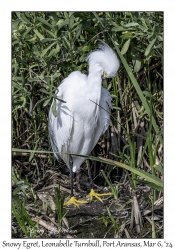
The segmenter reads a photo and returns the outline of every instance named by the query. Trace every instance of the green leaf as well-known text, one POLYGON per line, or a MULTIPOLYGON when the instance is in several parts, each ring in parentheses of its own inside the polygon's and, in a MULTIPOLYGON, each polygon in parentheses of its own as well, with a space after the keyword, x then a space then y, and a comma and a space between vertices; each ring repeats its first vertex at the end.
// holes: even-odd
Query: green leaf
POLYGON ((102 169, 101 172, 105 180, 109 186, 111 190, 114 197, 114 199, 116 199, 117 201, 118 197, 118 193, 115 189, 111 183, 108 179, 104 171, 102 169))
POLYGON ((152 188, 163 192, 163 187, 159 187, 161 186, 155 184, 151 182, 146 181, 137 179, 138 182, 145 184, 145 186, 148 186, 152 188))
POLYGON ((36 36, 35 34, 35 36, 28 40, 26 41, 32 42, 36 40, 37 39, 36 36))
POLYGON ((53 30, 55 30, 55 28, 49 23, 44 19, 40 17, 37 17, 38 20, 42 23, 49 27, 53 30))
POLYGON ((121 51, 121 54, 124 55, 128 50, 130 43, 130 39, 128 39, 125 43, 121 51))
POLYGON ((46 30, 50 35, 56 39, 57 39, 56 33, 55 35, 53 32, 52 32, 48 30, 46 30))
POLYGON ((138 26, 139 24, 134 22, 130 22, 132 23, 129 23, 123 26, 125 27, 129 27, 138 26))
POLYGON ((145 52, 145 56, 148 56, 156 40, 156 38, 154 38, 149 44, 146 49, 145 52))
POLYGON ((13 196, 17 194, 21 191, 21 186, 17 186, 13 191, 13 193, 12 191, 13 196))
MULTIPOLYGON (((55 152, 51 151, 46 151, 42 150, 44 151, 40 150, 41 151, 37 150, 30 150, 24 149, 12 148, 12 152, 19 152, 30 153, 34 153, 32 152, 39 154, 45 154, 43 153, 48 154, 52 154, 55 152)), ((58 153, 60 152, 56 152, 54 153, 58 153)))
POLYGON ((57 115, 56 104, 56 100, 54 99, 52 106, 52 112, 55 117, 57 117, 58 113, 57 115))
POLYGON ((134 66, 134 72, 137 72, 135 73, 139 72, 139 71, 141 67, 141 60, 137 60, 136 58, 134 66))
POLYGON ((48 99, 48 97, 46 97, 41 99, 34 105, 33 109, 34 111, 37 106, 38 105, 40 105, 38 104, 48 99))
POLYGON ((15 183, 15 184, 19 181, 14 170, 14 168, 12 168, 12 179, 15 183))
POLYGON ((27 221, 30 226, 34 227, 36 223, 33 222, 30 217, 25 208, 23 204, 21 204, 21 211, 22 213, 25 217, 27 221))
POLYGON ((156 171, 161 172, 159 173, 163 174, 163 168, 159 165, 153 165, 153 167, 154 167, 156 171))
POLYGON ((105 226, 107 227, 108 225, 108 220, 106 216, 102 215, 102 217, 101 217, 105 226))
POLYGON ((57 44, 56 46, 55 53, 59 53, 60 51, 60 46, 57 44))
POLYGON ((43 56, 48 52, 49 48, 50 50, 52 46, 56 44, 56 42, 55 42, 50 45, 45 49, 43 51, 41 54, 41 57, 45 57, 43 56))
POLYGON ((124 33, 123 31, 123 34, 119 37, 121 38, 127 40, 125 39, 129 39, 133 38, 133 33, 132 32, 128 32, 124 33))
POLYGON ((18 11, 19 12, 15 12, 15 13, 20 20, 20 12, 18 11))
POLYGON ((48 100, 47 98, 43 104, 43 107, 47 106, 49 103, 51 99, 52 98, 48 98, 48 100))
POLYGON ((114 106, 112 106, 112 109, 119 110, 120 112, 121 108, 114 106))
POLYGON ((25 37, 32 29, 32 27, 28 27, 25 33, 24 34, 25 37))
POLYGON ((61 102, 65 103, 67 102, 63 100, 58 98, 57 95, 53 95, 53 98, 61 102))
POLYGON ((36 148, 38 147, 38 143, 40 139, 39 137, 38 139, 35 143, 34 151, 32 152, 29 158, 29 162, 31 162, 34 157, 36 148))
POLYGON ((71 15, 69 22, 69 28, 72 29, 75 19, 74 15, 71 15))
POLYGON ((58 25, 58 29, 60 29, 65 26, 69 24, 69 19, 64 20, 62 19, 63 20, 59 20, 56 25, 58 25))
POLYGON ((24 22, 29 24, 33 24, 26 18, 25 14, 20 13, 20 19, 24 22))
POLYGON ((144 95, 150 98, 152 98, 153 97, 151 93, 148 91, 144 90, 143 93, 144 95))
POLYGON ((55 53, 55 49, 52 49, 49 54, 48 57, 52 57, 55 53))
POLYGON ((22 20, 19 19, 15 20, 12 24, 12 30, 16 30, 18 25, 21 21, 22 20))
POLYGON ((124 31, 128 30, 122 27, 123 26, 117 26, 119 27, 114 27, 113 26, 112 31, 118 32, 119 31, 124 31))
POLYGON ((84 52, 89 52, 89 45, 88 47, 87 45, 83 47, 82 50, 84 52))
POLYGON ((41 39, 39 40, 43 40, 44 38, 38 30, 34 29, 35 34, 41 39))
POLYGON ((44 38, 42 41, 42 43, 44 43, 52 41, 56 41, 56 38, 44 38))

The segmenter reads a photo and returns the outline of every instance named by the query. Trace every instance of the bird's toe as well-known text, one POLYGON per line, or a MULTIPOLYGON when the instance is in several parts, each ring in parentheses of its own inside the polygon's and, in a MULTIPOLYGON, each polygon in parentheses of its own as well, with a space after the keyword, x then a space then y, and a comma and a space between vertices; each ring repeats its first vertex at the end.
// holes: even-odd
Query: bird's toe
POLYGON ((92 188, 90 192, 88 196, 87 194, 87 198, 91 199, 89 200, 92 201, 93 197, 94 197, 100 201, 103 202, 101 198, 99 197, 104 196, 109 196, 112 194, 110 193, 104 193, 102 194, 96 193, 92 188))
POLYGON ((74 196, 72 197, 68 200, 68 201, 64 203, 64 206, 66 206, 70 204, 72 204, 79 208, 80 208, 79 205, 80 204, 86 204, 89 202, 82 200, 77 200, 74 196))

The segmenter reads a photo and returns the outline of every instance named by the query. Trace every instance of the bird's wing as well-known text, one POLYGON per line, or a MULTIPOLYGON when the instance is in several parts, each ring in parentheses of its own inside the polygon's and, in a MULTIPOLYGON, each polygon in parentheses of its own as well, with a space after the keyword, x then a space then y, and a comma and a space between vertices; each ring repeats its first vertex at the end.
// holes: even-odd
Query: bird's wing
POLYGON ((94 135, 93 145, 92 149, 94 148, 98 141, 101 135, 103 135, 108 128, 110 121, 110 116, 112 105, 111 101, 112 101, 111 95, 110 94, 108 90, 102 87, 101 90, 101 97, 99 105, 99 113, 97 125, 94 135))
POLYGON ((72 136, 71 132, 72 133, 74 121, 73 105, 78 97, 77 96, 77 92, 80 96, 81 95, 80 91, 81 87, 82 86, 86 84, 86 76, 78 71, 74 71, 66 78, 63 81, 59 86, 58 88, 58 92, 57 97, 67 102, 65 103, 61 102, 57 100, 56 101, 56 105, 57 117, 54 116, 52 110, 52 106, 51 106, 49 114, 49 132, 50 140, 53 152, 60 152, 58 153, 54 153, 55 157, 59 160, 60 157, 66 164, 68 168, 69 166, 69 153, 73 153, 70 150, 70 140, 72 136))
POLYGON ((101 133, 101 135, 104 134, 108 127, 110 122, 110 115, 112 107, 112 98, 108 90, 107 89, 102 87, 101 90, 101 97, 99 107, 100 105, 99 116, 99 120, 100 126, 102 130, 101 133))
MULTIPOLYGON (((56 100, 56 103, 57 117, 54 116, 52 110, 52 106, 51 106, 49 114, 49 132, 50 140, 53 152, 55 152, 54 154, 57 159, 61 158, 66 164, 69 168, 69 154, 68 156, 69 150, 69 145, 72 127, 73 121, 73 116, 69 107, 67 103, 59 102, 61 101, 56 100)), ((61 99, 62 99, 62 95, 57 96, 61 99)))

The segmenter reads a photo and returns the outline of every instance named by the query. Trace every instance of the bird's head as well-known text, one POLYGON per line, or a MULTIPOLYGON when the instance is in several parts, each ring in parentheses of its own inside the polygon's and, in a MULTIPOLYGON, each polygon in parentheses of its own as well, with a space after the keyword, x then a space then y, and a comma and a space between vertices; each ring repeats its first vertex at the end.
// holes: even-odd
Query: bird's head
POLYGON ((111 78, 115 76, 119 67, 119 61, 115 53, 106 43, 102 42, 98 45, 98 49, 94 51, 89 54, 86 60, 88 61, 89 65, 89 73, 94 72, 97 68, 98 66, 98 69, 101 69, 101 73, 103 78, 111 78))

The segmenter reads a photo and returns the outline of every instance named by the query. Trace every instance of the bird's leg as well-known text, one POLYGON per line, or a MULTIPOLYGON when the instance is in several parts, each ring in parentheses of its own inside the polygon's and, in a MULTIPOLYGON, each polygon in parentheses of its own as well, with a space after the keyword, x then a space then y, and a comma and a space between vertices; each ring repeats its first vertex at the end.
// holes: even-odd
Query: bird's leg
POLYGON ((76 173, 76 185, 78 190, 82 193, 86 193, 86 191, 82 190, 80 186, 80 173, 79 169, 76 173))
POLYGON ((85 201, 78 200, 74 197, 73 192, 73 161, 72 156, 69 156, 69 160, 70 172, 70 179, 71 191, 71 195, 70 195, 71 197, 68 201, 64 203, 64 206, 71 204, 73 204, 77 207, 79 208, 79 204, 85 204, 89 202, 85 201))
POLYGON ((104 193, 102 194, 96 193, 92 187, 93 184, 92 179, 91 170, 89 160, 88 161, 88 165, 87 163, 89 175, 90 186, 90 190, 91 188, 89 195, 86 197, 90 199, 91 202, 94 196, 96 198, 100 201, 103 202, 101 198, 99 197, 102 196, 109 196, 112 194, 110 193, 104 193))
POLYGON ((89 177, 90 187, 90 191, 92 188, 92 184, 93 186, 92 179, 92 174, 90 165, 90 161, 88 160, 87 159, 87 164, 89 177))
POLYGON ((71 192, 71 197, 73 197, 73 169, 72 171, 73 167, 73 161, 72 156, 69 156, 69 160, 70 170, 70 178, 71 192))

